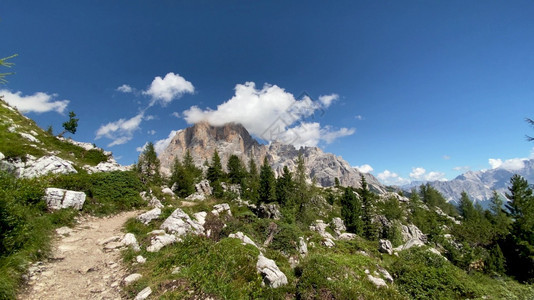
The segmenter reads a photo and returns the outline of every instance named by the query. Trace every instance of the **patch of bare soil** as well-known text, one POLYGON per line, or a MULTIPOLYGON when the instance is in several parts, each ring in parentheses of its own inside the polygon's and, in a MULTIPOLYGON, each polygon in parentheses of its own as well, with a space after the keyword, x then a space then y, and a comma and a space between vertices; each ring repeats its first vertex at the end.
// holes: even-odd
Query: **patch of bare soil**
POLYGON ((121 264, 120 252, 117 248, 109 247, 105 243, 111 240, 116 240, 123 235, 121 230, 125 222, 130 218, 136 216, 137 212, 126 212, 117 215, 103 218, 89 217, 83 217, 79 219, 79 224, 73 229, 62 228, 53 243, 53 250, 52 257, 46 262, 39 262, 31 266, 29 270, 27 288, 19 295, 19 299, 121 299, 121 281, 127 275, 125 269, 121 264))

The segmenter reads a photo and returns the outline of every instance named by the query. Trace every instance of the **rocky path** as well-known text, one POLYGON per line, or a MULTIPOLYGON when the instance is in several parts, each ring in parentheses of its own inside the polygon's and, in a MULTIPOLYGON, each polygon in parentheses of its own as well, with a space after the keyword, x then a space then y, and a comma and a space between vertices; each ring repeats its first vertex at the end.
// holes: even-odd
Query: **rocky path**
POLYGON ((121 299, 120 291, 121 281, 127 274, 125 269, 121 266, 120 252, 113 247, 114 241, 123 235, 121 228, 128 219, 135 216, 138 212, 126 212, 113 216, 104 218, 86 217, 81 218, 78 225, 74 229, 61 228, 57 237, 53 244, 53 253, 51 259, 47 262, 34 264, 30 269, 27 289, 20 295, 18 299, 121 299))

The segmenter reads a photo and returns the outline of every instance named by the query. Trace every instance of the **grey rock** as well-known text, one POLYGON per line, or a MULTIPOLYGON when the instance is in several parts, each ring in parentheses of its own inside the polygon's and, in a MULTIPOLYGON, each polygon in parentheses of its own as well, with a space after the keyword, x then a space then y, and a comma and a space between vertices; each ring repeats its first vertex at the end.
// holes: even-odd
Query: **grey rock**
POLYGON ((203 167, 204 161, 210 161, 214 151, 218 151, 223 167, 225 167, 230 156, 235 154, 244 162, 248 162, 251 157, 255 160, 256 165, 261 165, 266 156, 270 165, 277 176, 281 175, 284 165, 292 172, 296 170, 296 160, 299 154, 302 154, 305 162, 306 172, 309 178, 315 178, 320 186, 333 186, 336 176, 342 185, 347 186, 360 187, 360 175, 364 176, 372 190, 381 193, 386 192, 384 187, 373 175, 360 172, 340 157, 329 153, 324 153, 319 147, 304 147, 297 149, 291 145, 287 145, 274 141, 267 145, 262 145, 255 140, 242 125, 233 123, 226 124, 222 126, 212 126, 206 122, 199 122, 191 127, 178 131, 167 147, 159 156, 161 163, 161 171, 165 174, 170 174, 173 161, 176 157, 181 158, 189 150, 197 167, 203 167))
POLYGON ((176 242, 180 240, 174 235, 168 234, 164 234, 162 235, 157 235, 152 237, 151 240, 151 244, 147 249, 148 252, 157 252, 164 247, 171 244, 176 242))
POLYGON ((345 232, 346 233, 342 233, 338 236, 338 240, 346 241, 350 240, 354 240, 357 236, 357 235, 353 233, 349 233, 345 232))
POLYGON ((387 270, 381 267, 378 267, 378 271, 387 282, 392 283, 394 282, 394 280, 393 278, 387 270))
POLYGON ((139 255, 137 256, 136 257, 136 262, 140 264, 144 264, 146 262, 146 258, 142 257, 144 256, 139 255))
POLYGON ((318 232, 323 238, 333 240, 335 239, 330 233, 326 231, 326 228, 329 226, 322 220, 317 220, 309 226, 309 228, 310 230, 318 232))
POLYGON ((413 239, 417 239, 421 241, 422 243, 426 243, 427 241, 427 236, 421 232, 421 230, 416 226, 412 224, 408 225, 409 226, 403 225, 401 227, 401 233, 403 237, 403 241, 406 242, 413 239))
POLYGON ((144 224, 146 225, 150 223, 153 220, 158 219, 161 214, 161 209, 157 207, 153 209, 142 214, 138 216, 137 217, 136 219, 140 221, 144 224))
POLYGON ((142 275, 138 273, 134 273, 134 274, 129 275, 123 279, 125 286, 127 286, 136 281, 142 278, 142 275))
POLYGON ((298 248, 299 254, 303 257, 307 255, 308 251, 307 245, 305 239, 303 237, 299 237, 299 244, 298 248))
POLYGON ((241 232, 236 232, 234 235, 233 233, 228 236, 230 238, 235 238, 241 240, 243 245, 247 245, 248 244, 252 245, 257 248, 259 247, 248 237, 248 236, 241 232))
POLYGON ((150 287, 146 287, 146 288, 139 292, 134 299, 135 300, 143 300, 149 297, 152 292, 151 288, 150 287))
POLYGON ((32 178, 49 174, 58 174, 77 173, 76 169, 73 167, 72 162, 65 160, 56 156, 44 156, 37 159, 30 155, 26 155, 26 160, 24 161, 20 158, 8 160, 5 159, 0 161, 0 169, 12 173, 15 177, 32 178))
POLYGON ((141 250, 136 238, 134 234, 130 233, 126 233, 128 234, 125 234, 121 241, 121 243, 125 246, 130 246, 135 252, 139 252, 141 250))
POLYGON ((174 196, 176 195, 174 193, 170 188, 166 187, 162 189, 162 193, 167 195, 174 196))
POLYGON ((375 286, 380 287, 387 287, 387 283, 384 280, 384 279, 378 277, 374 277, 374 276, 369 274, 367 277, 368 277, 368 280, 372 282, 375 286))
POLYGON ((261 218, 266 218, 270 219, 279 220, 282 216, 279 206, 277 203, 268 203, 270 204, 261 203, 259 207, 257 209, 256 214, 261 218))
POLYGON ((45 191, 45 195, 44 197, 49 209, 58 210, 64 208, 69 208, 71 207, 75 209, 81 210, 86 199, 86 194, 82 192, 72 191, 63 189, 53 188, 47 188, 45 191))
POLYGON ((263 279, 263 283, 273 288, 277 288, 284 285, 288 283, 286 275, 279 269, 274 260, 269 259, 265 257, 260 253, 257 263, 256 267, 258 272, 262 275, 263 279))
POLYGON ((329 238, 325 238, 322 242, 322 244, 328 248, 334 247, 335 245, 334 241, 333 240, 329 238))
POLYGON ((346 231, 346 227, 342 219, 338 217, 336 217, 332 219, 331 224, 332 229, 333 229, 337 236, 341 235, 342 233, 346 231))
POLYGON ((203 234, 204 230, 203 226, 196 221, 191 219, 184 211, 179 208, 177 208, 162 224, 160 228, 179 237, 188 233, 199 234, 203 234))
POLYGON ((229 204, 225 203, 221 203, 223 204, 218 204, 213 206, 213 210, 211 212, 213 215, 218 216, 222 213, 225 212, 230 216, 232 215, 231 210, 229 204))
POLYGON ((379 252, 384 253, 391 255, 393 254, 393 249, 392 244, 389 240, 385 239, 380 239, 379 244, 379 252))

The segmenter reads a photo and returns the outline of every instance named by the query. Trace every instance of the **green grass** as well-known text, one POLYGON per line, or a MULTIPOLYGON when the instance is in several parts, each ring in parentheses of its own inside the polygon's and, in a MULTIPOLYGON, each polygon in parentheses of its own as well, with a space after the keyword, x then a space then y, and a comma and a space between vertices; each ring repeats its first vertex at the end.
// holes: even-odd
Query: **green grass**
POLYGON ((74 218, 79 212, 71 210, 62 210, 51 213, 47 212, 43 198, 45 182, 38 179, 16 179, 6 173, 0 172, 0 299, 15 299, 18 288, 22 282, 21 277, 30 263, 42 259, 48 255, 50 250, 50 240, 55 228, 73 224, 74 218))
POLYGON ((64 159, 72 161, 79 167, 86 165, 96 166, 99 163, 107 160, 107 156, 100 150, 95 149, 87 150, 78 146, 59 139, 43 130, 32 120, 25 117, 19 113, 11 110, 5 107, 6 103, 2 100, 0 100, 0 139, 0 152, 4 154, 7 158, 20 158, 24 159, 27 154, 34 156, 38 158, 51 153, 64 159), (18 132, 30 133, 34 131, 34 136, 40 142, 34 143, 21 136, 18 132), (7 129, 11 127, 17 127, 15 132, 11 132, 7 129))

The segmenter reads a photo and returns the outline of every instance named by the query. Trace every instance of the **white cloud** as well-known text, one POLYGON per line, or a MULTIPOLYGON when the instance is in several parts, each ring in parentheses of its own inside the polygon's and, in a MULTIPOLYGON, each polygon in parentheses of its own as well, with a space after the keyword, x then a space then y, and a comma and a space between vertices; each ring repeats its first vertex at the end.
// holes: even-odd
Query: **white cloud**
POLYGON ((525 158, 517 158, 509 159, 504 161, 501 159, 494 159, 490 158, 488 161, 491 166, 492 169, 495 169, 500 168, 511 171, 515 171, 523 168, 524 164, 527 159, 525 158))
POLYGON ((144 117, 144 120, 148 121, 156 119, 156 116, 152 115, 148 115, 144 117))
MULTIPOLYGON (((220 126, 226 123, 234 122, 242 124, 251 134, 268 141, 279 141, 286 144, 292 144, 297 147, 304 146, 316 146, 321 140, 331 144, 337 138, 353 134, 355 129, 343 128, 336 131, 329 127, 322 127, 316 122, 306 122, 305 118, 312 116, 316 110, 320 108, 319 104, 313 101, 308 97, 298 100, 290 93, 275 85, 266 84, 260 89, 256 89, 254 82, 247 82, 243 84, 236 84, 235 93, 231 99, 217 106, 216 110, 208 109, 203 110, 195 105, 182 113, 184 118, 189 124, 205 121, 215 126, 220 126)), ((326 100, 330 96, 321 96, 326 100)))
POLYGON ((105 137, 113 141, 107 147, 124 144, 133 138, 133 133, 139 129, 144 116, 144 112, 142 112, 137 115, 129 119, 120 119, 116 121, 103 125, 97 130, 95 140, 105 137))
POLYGON ((355 119, 359 120, 363 120, 365 118, 361 115, 357 115, 356 114, 355 119))
POLYGON ((159 76, 155 77, 150 86, 148 90, 144 91, 143 94, 148 95, 152 98, 150 105, 151 106, 159 102, 163 106, 165 106, 172 101, 181 97, 186 93, 193 94, 194 92, 194 87, 192 83, 188 81, 184 78, 177 74, 171 72, 166 74, 164 78, 162 78, 159 76))
POLYGON ((397 174, 388 170, 386 170, 383 172, 378 174, 377 177, 383 184, 390 185, 404 185, 410 183, 410 180, 401 177, 397 174))
POLYGON ((138 147, 136 147, 136 151, 139 152, 143 152, 146 147, 148 144, 148 142, 144 142, 146 143, 142 146, 138 147))
POLYGON ((425 169, 421 167, 415 167, 417 168, 412 168, 412 172, 409 174, 410 178, 414 180, 433 181, 442 181, 446 180, 445 175, 444 173, 432 171, 427 173, 426 169, 425 169))
POLYGON ((363 164, 365 165, 358 166, 354 166, 354 168, 355 168, 360 172, 365 173, 369 173, 373 171, 374 169, 368 164, 363 164))
POLYGON ((153 135, 157 132, 154 130, 149 130, 147 133, 151 135, 153 135))
POLYGON ((38 113, 42 113, 46 112, 55 111, 62 114, 65 110, 70 101, 68 100, 60 100, 52 101, 58 94, 52 94, 52 95, 41 92, 38 92, 32 95, 22 96, 22 92, 11 93, 10 91, 5 89, 0 91, 0 96, 4 96, 3 98, 6 102, 12 106, 16 107, 20 112, 25 113, 31 112, 38 113))
POLYGON ((324 107, 328 108, 331 104, 334 101, 340 98, 339 97, 337 94, 332 94, 330 95, 325 95, 319 96, 319 100, 324 106, 324 107))
POLYGON ((177 118, 181 118, 181 116, 179 112, 173 112, 172 115, 173 116, 177 118))
POLYGON ((135 90, 132 87, 126 84, 124 84, 116 88, 116 92, 117 91, 124 93, 131 93, 135 90))
POLYGON ((157 154, 159 154, 165 150, 170 143, 172 139, 176 134, 176 133, 180 131, 174 130, 172 130, 169 134, 167 138, 160 140, 156 141, 154 144, 154 148, 157 154))

